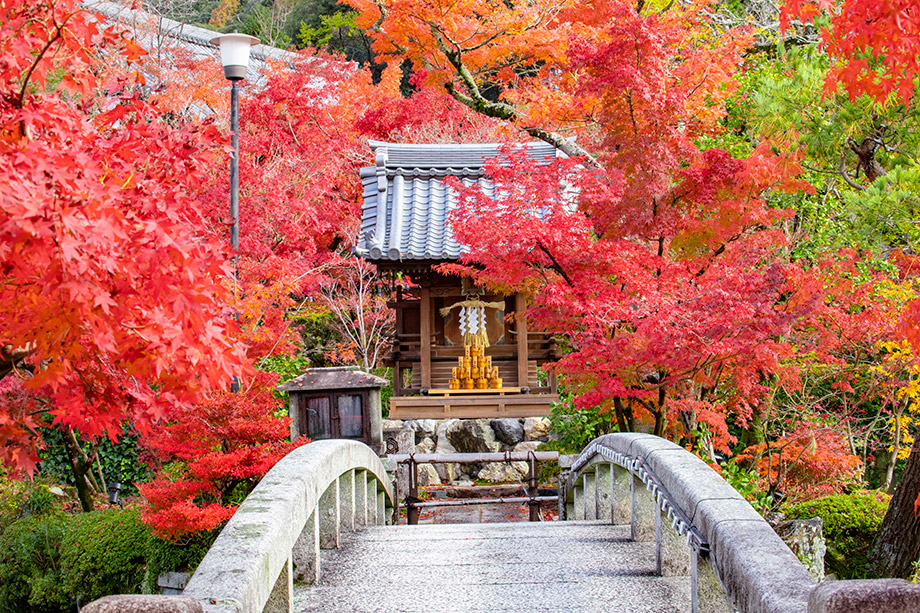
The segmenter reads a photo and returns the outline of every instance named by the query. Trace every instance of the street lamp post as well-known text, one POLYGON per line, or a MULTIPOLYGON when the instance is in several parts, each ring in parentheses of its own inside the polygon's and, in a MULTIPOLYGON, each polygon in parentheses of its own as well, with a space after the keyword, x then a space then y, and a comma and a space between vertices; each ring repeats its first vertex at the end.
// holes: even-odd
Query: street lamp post
MULTIPOLYGON (((230 170, 230 212, 233 223, 231 230, 231 243, 234 254, 234 262, 236 262, 239 245, 239 91, 238 83, 246 77, 252 45, 260 44, 258 38, 244 34, 232 33, 218 36, 210 40, 210 44, 219 47, 225 78, 231 81, 231 125, 232 151, 230 170)), ((239 378, 234 376, 231 385, 231 392, 239 392, 239 378)), ((235 265, 233 275, 237 274, 235 265)))
POLYGON ((210 40, 211 44, 219 47, 225 77, 231 81, 231 113, 232 153, 230 174, 231 190, 231 217, 233 221, 231 232, 231 242, 234 252, 238 251, 239 244, 238 183, 239 147, 239 82, 245 78, 247 72, 251 47, 259 43, 259 39, 248 35, 236 33, 231 33, 218 36, 210 40))

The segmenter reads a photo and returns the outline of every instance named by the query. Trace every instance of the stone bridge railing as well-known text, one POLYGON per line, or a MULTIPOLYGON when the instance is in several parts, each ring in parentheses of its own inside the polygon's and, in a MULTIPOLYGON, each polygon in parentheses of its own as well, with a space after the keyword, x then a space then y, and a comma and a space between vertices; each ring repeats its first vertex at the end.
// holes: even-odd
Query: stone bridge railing
POLYGON ((601 436, 588 445, 571 466, 560 493, 560 517, 578 520, 607 520, 614 524, 629 524, 634 541, 656 541, 656 571, 663 576, 690 576, 692 613, 854 613, 858 611, 877 613, 920 611, 920 587, 903 580, 890 579, 870 581, 830 581, 817 585, 808 571, 759 513, 711 467, 683 448, 662 438, 646 434, 624 433, 601 436))
POLYGON ((139 611, 165 613, 252 613, 290 611, 294 582, 313 584, 320 577, 320 549, 338 548, 340 530, 355 530, 365 526, 384 524, 394 504, 393 489, 383 465, 373 450, 362 443, 345 440, 322 440, 297 448, 276 464, 240 506, 220 534, 194 573, 181 596, 111 596, 90 603, 82 610, 99 613, 139 611))

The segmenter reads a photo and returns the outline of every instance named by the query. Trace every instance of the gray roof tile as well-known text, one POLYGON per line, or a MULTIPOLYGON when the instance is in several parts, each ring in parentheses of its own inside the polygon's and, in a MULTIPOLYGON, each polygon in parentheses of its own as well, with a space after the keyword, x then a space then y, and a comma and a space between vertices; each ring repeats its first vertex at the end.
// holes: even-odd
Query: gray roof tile
POLYGON ((387 385, 390 381, 362 371, 355 367, 341 367, 315 368, 306 369, 303 374, 277 387, 278 391, 286 391, 293 392, 302 391, 306 392, 320 390, 345 389, 362 389, 377 388, 387 385))
MULTIPOLYGON (((457 195, 444 183, 447 176, 456 177, 467 186, 478 184, 485 194, 492 196, 495 187, 484 176, 482 168, 485 160, 499 156, 502 144, 439 144, 435 145, 399 144, 371 141, 370 146, 376 151, 376 165, 360 169, 364 197, 361 231, 355 251, 359 255, 374 260, 457 260, 465 249, 455 238, 448 225, 449 213, 457 204, 457 195)), ((538 162, 564 155, 549 144, 541 142, 524 143, 528 157, 538 162)))

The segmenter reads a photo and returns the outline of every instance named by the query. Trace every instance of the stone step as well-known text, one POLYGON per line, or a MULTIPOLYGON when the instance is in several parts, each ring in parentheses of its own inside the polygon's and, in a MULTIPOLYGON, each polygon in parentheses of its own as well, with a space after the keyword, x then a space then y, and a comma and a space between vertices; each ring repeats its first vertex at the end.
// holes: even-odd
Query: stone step
POLYGON ((313 612, 352 611, 359 612, 452 613, 560 611, 586 612, 667 613, 689 610, 689 580, 685 578, 665 578, 654 576, 654 544, 629 541, 629 527, 586 522, 524 522, 510 523, 378 527, 344 535, 341 548, 322 552, 322 578, 318 586, 295 586, 294 611, 313 612))

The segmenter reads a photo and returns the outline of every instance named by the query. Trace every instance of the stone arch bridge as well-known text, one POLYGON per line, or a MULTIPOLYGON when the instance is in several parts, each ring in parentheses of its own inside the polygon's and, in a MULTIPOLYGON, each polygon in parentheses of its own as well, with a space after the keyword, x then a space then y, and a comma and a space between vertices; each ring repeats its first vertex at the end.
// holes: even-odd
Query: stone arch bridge
POLYGON ((218 613, 367 611, 394 612, 577 611, 731 613, 920 613, 920 586, 901 580, 831 581, 818 584, 768 524, 730 485, 700 459, 669 441, 647 434, 610 434, 592 441, 576 460, 559 495, 564 522, 407 526, 386 525, 392 520, 393 488, 380 460, 369 447, 353 441, 324 440, 297 449, 277 464, 238 509, 193 575, 182 596, 112 596, 94 602, 82 609, 87 613, 107 612, 218 613))

